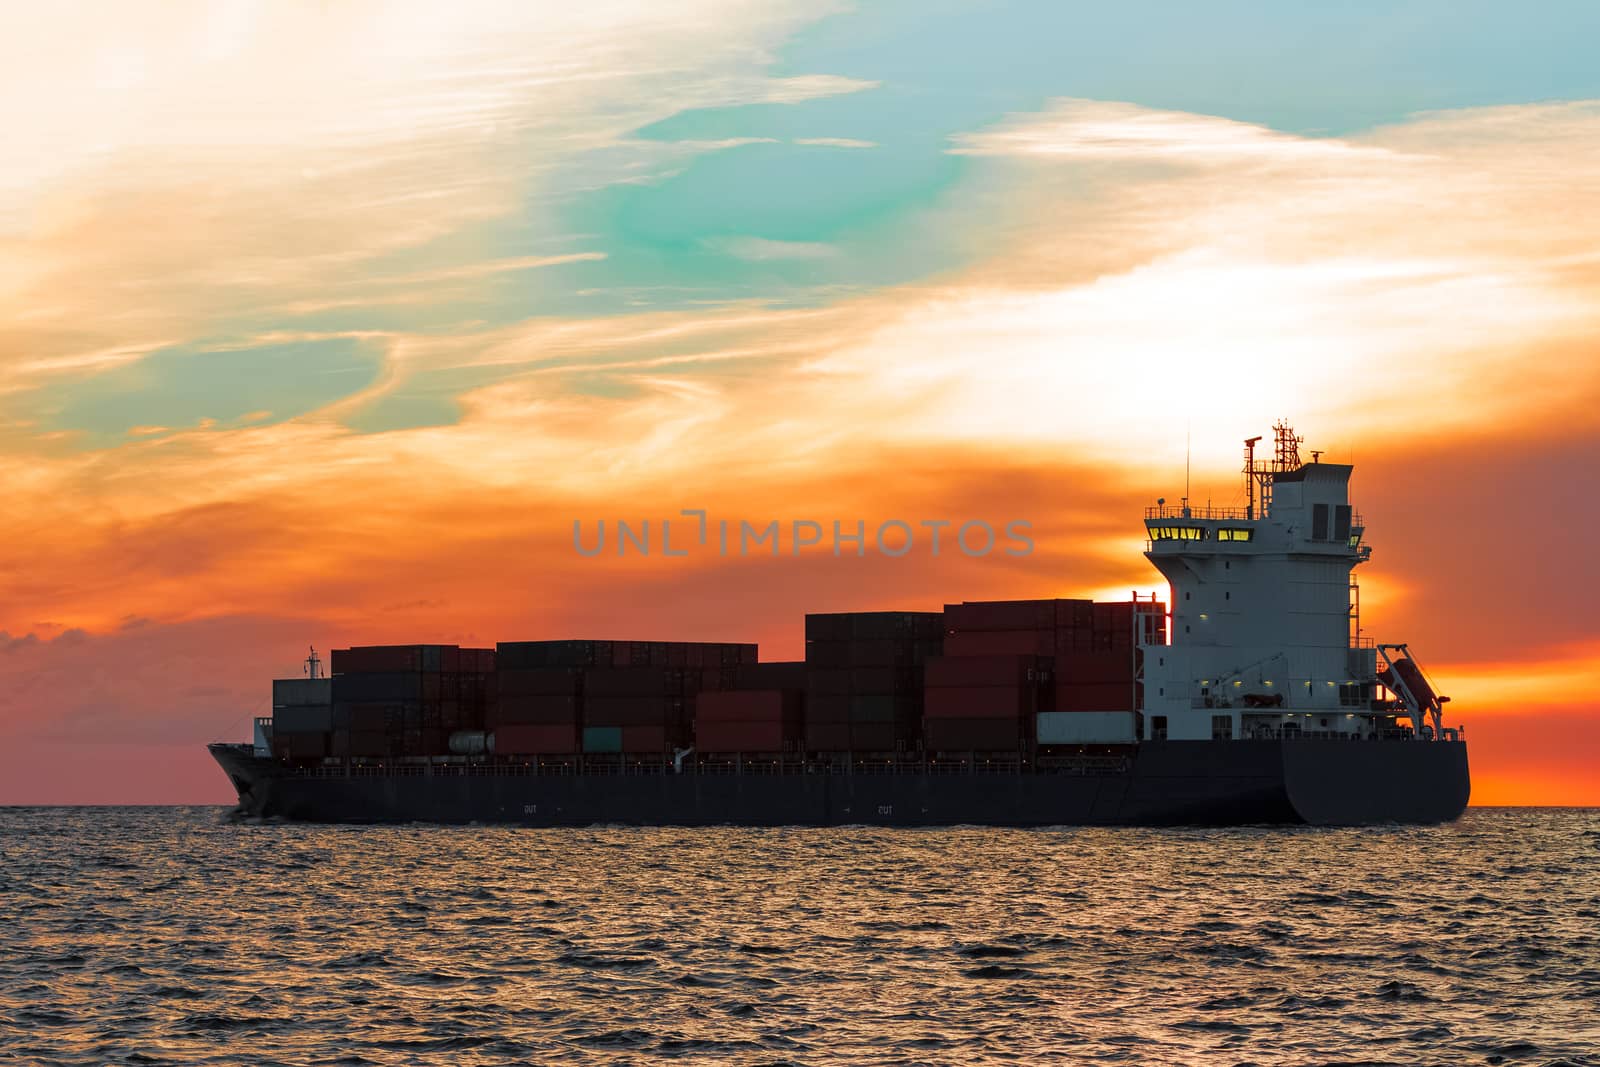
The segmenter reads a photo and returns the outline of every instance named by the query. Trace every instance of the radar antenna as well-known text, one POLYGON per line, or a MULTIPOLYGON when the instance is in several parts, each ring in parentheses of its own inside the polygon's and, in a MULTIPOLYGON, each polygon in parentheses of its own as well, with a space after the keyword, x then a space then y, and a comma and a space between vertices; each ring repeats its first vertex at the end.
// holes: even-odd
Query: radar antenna
POLYGON ((323 676, 320 674, 322 663, 313 645, 308 657, 304 662, 304 668, 309 678, 316 679, 323 676))

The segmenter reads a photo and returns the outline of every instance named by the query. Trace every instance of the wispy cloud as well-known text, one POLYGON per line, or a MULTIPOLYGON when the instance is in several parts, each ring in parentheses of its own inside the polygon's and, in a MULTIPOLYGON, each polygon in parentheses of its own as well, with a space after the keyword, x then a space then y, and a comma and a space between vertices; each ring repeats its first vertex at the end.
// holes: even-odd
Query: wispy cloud
POLYGON ((755 262, 777 260, 798 260, 827 258, 837 255, 839 250, 835 247, 825 243, 778 240, 749 236, 706 238, 702 243, 707 247, 739 259, 755 262))
POLYGON ((797 145, 841 148, 848 149, 865 149, 878 147, 878 142, 849 138, 827 137, 815 137, 813 138, 797 138, 792 142, 797 145))

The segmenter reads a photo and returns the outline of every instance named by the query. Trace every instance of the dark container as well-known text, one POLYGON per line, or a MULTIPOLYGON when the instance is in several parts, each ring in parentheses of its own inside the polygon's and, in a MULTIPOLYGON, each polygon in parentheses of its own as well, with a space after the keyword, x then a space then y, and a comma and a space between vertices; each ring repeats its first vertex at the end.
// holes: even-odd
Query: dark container
POLYGON ((848 722, 850 717, 850 695, 846 693, 842 694, 819 693, 812 691, 805 695, 805 717, 808 722, 826 722, 839 723, 848 722))
POLYGON ((805 748, 812 751, 847 751, 851 746, 851 728, 849 722, 820 722, 808 718, 804 728, 805 748))
POLYGON ((970 656, 1020 655, 1053 656, 1056 650, 1055 634, 1053 630, 998 630, 953 633, 946 635, 943 644, 943 658, 970 656))
POLYGON ((499 671, 497 675, 497 687, 500 698, 546 694, 577 694, 584 674, 580 668, 546 667, 542 668, 508 669, 499 671))
POLYGON ((493 750, 496 755, 533 755, 574 753, 579 751, 579 734, 576 723, 558 724, 510 724, 497 726, 493 732, 493 750))
POLYGON ((624 725, 621 731, 621 750, 625 753, 648 754, 669 752, 678 738, 675 732, 660 726, 640 726, 624 725))
POLYGON ((806 674, 807 664, 803 661, 782 661, 776 662, 741 664, 733 669, 733 684, 722 688, 763 690, 772 689, 803 690, 806 686, 806 674))
POLYGON ((695 746, 698 751, 710 753, 779 752, 795 746, 798 740, 796 734, 782 721, 701 721, 696 726, 695 746))
POLYGON ((698 730, 700 725, 710 722, 751 721, 784 723, 798 721, 801 705, 801 694, 793 691, 773 690, 742 690, 719 692, 702 692, 695 700, 695 718, 698 730))
POLYGON ((320 731, 312 732, 302 731, 281 733, 274 731, 272 742, 272 750, 275 758, 293 760, 319 759, 330 754, 328 733, 320 731))
POLYGON ((1084 711, 1114 711, 1135 710, 1137 706, 1135 688, 1132 682, 1076 684, 1062 681, 1054 690, 1055 710, 1059 712, 1084 711))
POLYGON ((538 695, 503 697, 494 705, 492 713, 485 716, 485 720, 492 726, 511 725, 552 725, 562 723, 576 723, 580 720, 581 708, 579 697, 563 694, 540 694, 538 695))
POLYGON ((1051 679, 1054 661, 1051 657, 1034 655, 997 655, 993 656, 943 657, 931 660, 926 664, 924 674, 926 687, 1018 686, 1043 683, 1051 679))
POLYGON ((1039 711, 1040 697, 1039 687, 1031 685, 1019 686, 947 687, 928 690, 925 696, 923 712, 924 719, 987 719, 1004 718, 1017 719, 1039 711))
POLYGON ((584 699, 583 721, 586 726, 676 726, 683 718, 683 701, 677 698, 658 696, 589 696, 584 699))
POLYGON ((1108 683, 1132 681, 1135 671, 1135 658, 1131 651, 1093 651, 1068 653, 1058 657, 1058 677, 1062 684, 1078 685, 1094 683, 1108 683))
POLYGON ((1057 624, 1057 602, 1053 600, 1020 600, 1012 601, 970 602, 944 605, 944 621, 947 632, 1027 630, 1052 630, 1057 624))
POLYGON ((684 668, 645 667, 596 668, 584 672, 584 690, 587 695, 612 697, 629 696, 660 696, 678 694, 684 692, 686 677, 684 668))
POLYGON ((1020 749, 1025 738, 1023 730, 1026 720, 985 718, 941 718, 924 721, 924 749, 933 752, 974 752, 1014 753, 1020 749))

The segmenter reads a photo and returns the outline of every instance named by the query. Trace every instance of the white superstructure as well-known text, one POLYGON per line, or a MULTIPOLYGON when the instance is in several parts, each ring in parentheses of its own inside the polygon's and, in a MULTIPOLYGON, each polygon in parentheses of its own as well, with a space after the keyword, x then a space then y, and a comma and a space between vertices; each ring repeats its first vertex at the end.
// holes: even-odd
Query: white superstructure
POLYGON ((1254 438, 1246 442, 1246 507, 1223 509, 1159 504, 1147 511, 1148 557, 1171 585, 1170 645, 1146 645, 1143 654, 1143 727, 1145 739, 1196 740, 1326 734, 1369 737, 1397 730, 1396 716, 1409 719, 1416 738, 1456 736, 1439 722, 1445 698, 1436 697, 1404 645, 1375 645, 1361 635, 1354 569, 1370 557, 1362 520, 1348 501, 1351 465, 1299 460, 1298 439, 1284 422, 1277 425, 1274 459, 1257 462, 1254 438))

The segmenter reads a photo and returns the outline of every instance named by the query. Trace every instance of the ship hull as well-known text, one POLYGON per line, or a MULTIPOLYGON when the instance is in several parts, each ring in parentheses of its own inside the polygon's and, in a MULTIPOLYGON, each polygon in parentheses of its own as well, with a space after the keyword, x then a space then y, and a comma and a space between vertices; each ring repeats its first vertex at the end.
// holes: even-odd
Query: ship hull
POLYGON ((1118 770, 1107 773, 899 773, 721 774, 302 774, 269 759, 253 757, 248 746, 213 745, 211 751, 239 791, 241 814, 299 821, 363 823, 427 822, 575 826, 602 824, 681 826, 986 825, 1019 827, 1059 825, 1177 825, 1441 823, 1457 818, 1467 805, 1470 785, 1465 742, 1181 741, 1143 743, 1118 770))

